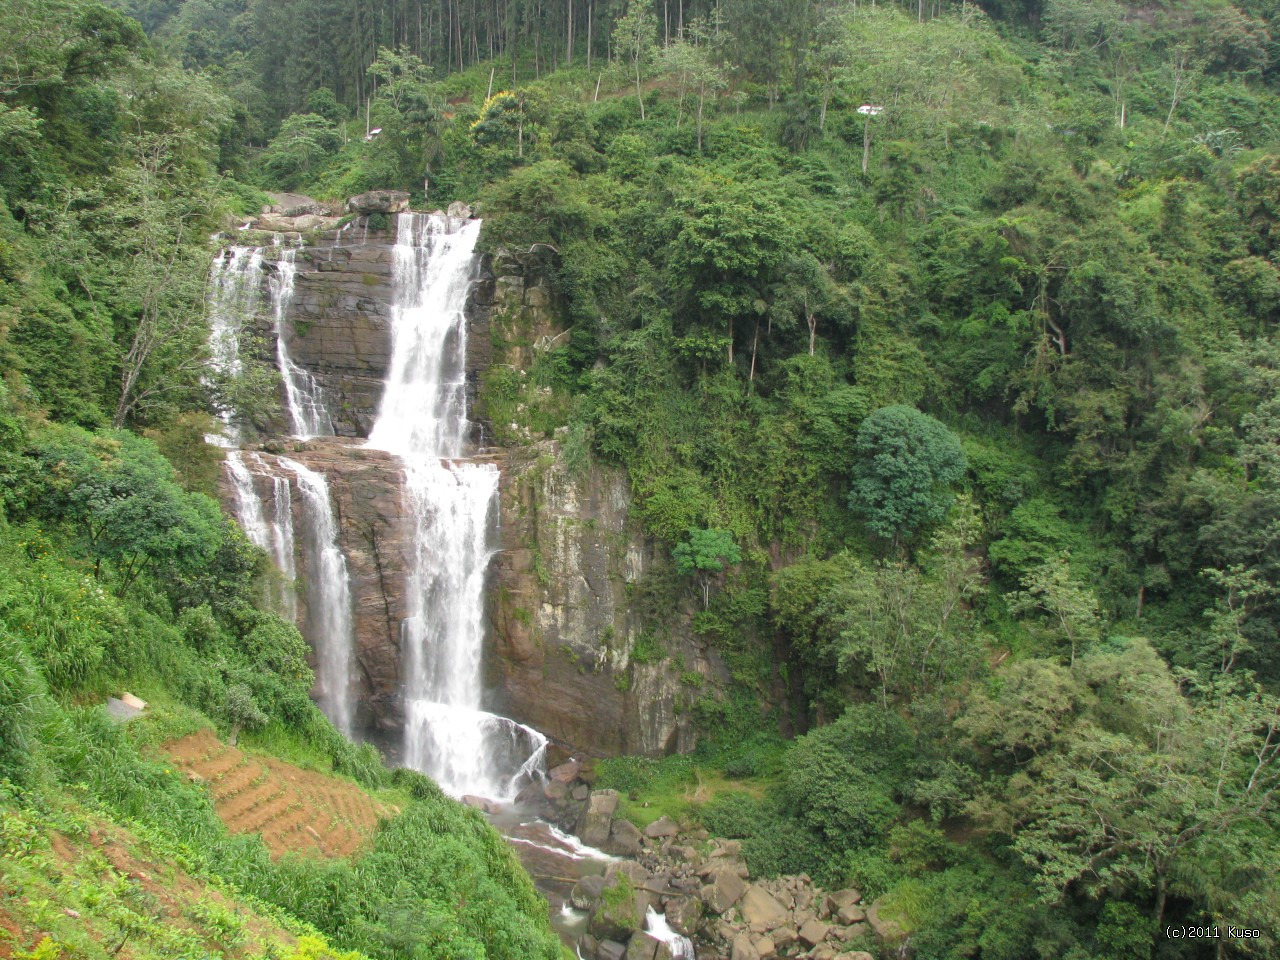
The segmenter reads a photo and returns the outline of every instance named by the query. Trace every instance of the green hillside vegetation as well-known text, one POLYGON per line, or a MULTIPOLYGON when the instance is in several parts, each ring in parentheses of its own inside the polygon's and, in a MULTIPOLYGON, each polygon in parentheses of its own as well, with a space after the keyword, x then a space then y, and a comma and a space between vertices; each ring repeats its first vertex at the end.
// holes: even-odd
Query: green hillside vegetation
POLYGON ((291 0, 284 2, 13 0, 0 13, 0 344, 6 372, 0 451, 4 490, 0 772, 14 784, 14 810, 65 794, 108 817, 143 822, 190 851, 194 866, 372 956, 554 956, 531 886, 481 820, 341 740, 313 708, 298 633, 256 605, 263 561, 209 499, 217 460, 199 441, 210 413, 253 403, 255 370, 236 383, 203 380, 205 237, 279 188, 335 199, 380 186, 410 189, 419 208, 474 201, 489 249, 550 244, 570 335, 540 353, 528 378, 489 371, 478 411, 555 436, 573 465, 597 458, 626 469, 644 528, 671 548, 671 566, 644 582, 636 602, 666 612, 683 603, 732 668, 735 688, 696 707, 707 733, 696 757, 606 762, 604 782, 740 839, 756 873, 801 872, 887 898, 921 958, 1205 957, 1205 942, 1166 939, 1166 924, 1245 925, 1263 936, 1212 944, 1219 956, 1275 956, 1280 925, 1280 642, 1280 272, 1280 122, 1273 3, 1195 0, 1143 6, 1092 0, 890 5, 752 0, 671 4, 291 0), (298 741, 338 772, 419 797, 358 864, 270 863, 260 845, 224 834, 199 790, 163 778, 147 746, 207 721, 229 730, 244 687, 268 721, 257 737, 298 741), (159 704, 156 720, 118 729, 93 704, 125 685, 159 704))

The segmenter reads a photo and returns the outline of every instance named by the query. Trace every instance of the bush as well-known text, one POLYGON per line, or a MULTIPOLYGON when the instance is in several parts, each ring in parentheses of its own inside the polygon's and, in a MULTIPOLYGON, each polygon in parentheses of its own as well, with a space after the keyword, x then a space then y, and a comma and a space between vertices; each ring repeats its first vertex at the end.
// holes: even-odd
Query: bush
POLYGON ((895 797, 902 785, 911 754, 910 732, 903 720, 896 714, 872 705, 853 706, 842 718, 797 740, 787 759, 784 792, 789 810, 834 847, 842 850, 865 845, 885 832, 899 812, 895 797))

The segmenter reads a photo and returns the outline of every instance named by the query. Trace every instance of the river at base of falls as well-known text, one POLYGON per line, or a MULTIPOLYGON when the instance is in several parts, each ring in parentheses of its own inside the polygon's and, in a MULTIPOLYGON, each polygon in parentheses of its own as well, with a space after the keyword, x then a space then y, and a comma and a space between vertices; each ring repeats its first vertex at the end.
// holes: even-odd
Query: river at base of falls
POLYGON ((586 931, 588 913, 573 908, 570 902, 570 893, 575 883, 584 876, 604 874, 610 863, 619 859, 584 844, 575 836, 565 833, 534 814, 514 805, 486 815, 492 825, 505 836, 541 893, 548 899, 550 922, 564 942, 572 948, 586 931))

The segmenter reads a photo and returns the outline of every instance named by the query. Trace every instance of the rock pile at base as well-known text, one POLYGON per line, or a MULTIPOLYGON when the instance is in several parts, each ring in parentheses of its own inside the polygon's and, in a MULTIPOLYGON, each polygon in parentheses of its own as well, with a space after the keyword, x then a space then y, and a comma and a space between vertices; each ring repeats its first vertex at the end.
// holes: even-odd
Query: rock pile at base
POLYGON ((671 960, 671 947, 644 932, 646 911, 651 908, 664 914, 670 929, 694 942, 696 960, 771 960, 776 957, 807 960, 870 960, 911 955, 908 939, 894 921, 881 916, 880 903, 865 903, 858 889, 822 890, 806 875, 754 880, 742 855, 740 841, 711 838, 705 830, 686 831, 666 816, 641 829, 617 814, 620 796, 613 790, 592 790, 579 776, 590 769, 571 761, 552 770, 542 787, 551 815, 591 845, 624 858, 610 865, 604 876, 585 877, 576 884, 569 899, 573 907, 589 912, 588 931, 579 944, 580 955, 587 960, 671 960))

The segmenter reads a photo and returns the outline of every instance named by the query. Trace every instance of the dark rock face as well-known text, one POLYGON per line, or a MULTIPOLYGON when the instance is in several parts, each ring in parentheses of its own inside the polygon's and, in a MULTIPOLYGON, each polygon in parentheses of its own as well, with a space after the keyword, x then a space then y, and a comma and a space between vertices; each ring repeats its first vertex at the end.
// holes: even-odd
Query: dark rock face
MULTIPOLYGON (((728 678, 716 653, 688 630, 692 610, 673 611, 662 658, 634 656, 637 641, 652 627, 635 609, 630 595, 644 579, 667 564, 665 550, 647 538, 630 516, 631 494, 625 473, 597 462, 576 473, 565 464, 558 439, 527 437, 496 448, 491 426, 479 420, 472 438, 477 450, 499 463, 501 551, 493 565, 489 595, 490 641, 486 652, 487 708, 533 726, 575 751, 595 755, 683 752, 693 748, 695 735, 688 707, 728 678)), ((267 445, 327 475, 352 583, 360 695, 356 722, 362 729, 392 734, 402 720, 400 635, 408 535, 400 466, 392 456, 350 442, 367 436, 376 417, 391 354, 395 227, 370 231, 368 213, 394 213, 407 208, 407 197, 387 190, 352 198, 348 208, 364 214, 337 230, 332 220, 309 232, 290 233, 304 244, 297 250, 294 292, 281 328, 291 360, 319 382, 338 437, 305 442, 273 441, 267 445)), ((479 258, 467 306, 468 332, 467 383, 474 410, 484 372, 496 362, 527 374, 541 352, 565 341, 564 312, 550 282, 555 250, 538 244, 526 252, 500 252, 479 258)), ((259 316, 258 329, 273 356, 276 345, 271 316, 259 316)), ((266 436, 286 434, 284 423, 258 425, 266 436)), ((306 626, 304 600, 299 621, 306 626)))
MULTIPOLYGON (((643 753, 651 755, 692 750, 696 736, 686 707, 728 677, 718 656, 688 629, 692 611, 677 612, 661 660, 639 664, 633 654, 638 639, 652 626, 635 608, 631 595, 643 579, 666 562, 661 550, 630 517, 631 491, 623 471, 593 461, 578 474, 568 468, 557 440, 531 440, 502 448, 501 519, 503 550, 496 562, 496 588, 492 593, 492 654, 487 660, 495 709, 591 754, 643 753), (700 690, 686 682, 693 673, 707 686, 700 690)), ((493 256, 473 296, 470 366, 480 371, 492 363, 508 364, 518 372, 531 369, 539 351, 564 340, 563 312, 546 279, 555 254, 549 247, 537 246, 526 254, 493 256)))
POLYGON ((391 313, 394 234, 388 231, 366 231, 358 221, 340 234, 333 230, 321 235, 320 245, 306 247, 298 253, 294 292, 286 313, 283 333, 291 360, 316 378, 323 390, 336 432, 343 437, 367 437, 377 412, 391 351, 391 313))

